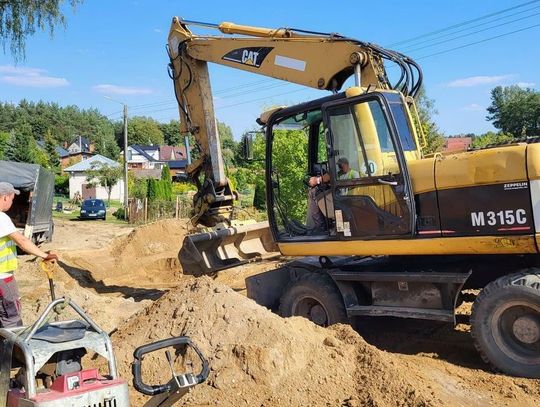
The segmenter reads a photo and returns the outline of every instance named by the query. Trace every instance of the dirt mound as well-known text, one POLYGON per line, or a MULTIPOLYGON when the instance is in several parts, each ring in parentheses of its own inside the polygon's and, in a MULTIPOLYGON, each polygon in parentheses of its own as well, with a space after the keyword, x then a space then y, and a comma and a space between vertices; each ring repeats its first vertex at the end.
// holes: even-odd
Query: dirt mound
MULTIPOLYGON (((129 376, 133 349, 141 344, 171 336, 189 335, 209 359, 211 373, 206 383, 195 388, 182 402, 188 405, 306 406, 341 406, 405 406, 442 405, 441 401, 419 391, 424 386, 409 382, 404 366, 400 369, 400 361, 392 355, 381 351, 368 344, 348 326, 336 326, 329 329, 321 328, 302 318, 283 319, 230 289, 207 278, 188 278, 182 286, 166 294, 152 305, 130 318, 113 336, 120 371, 125 377, 129 376)), ((146 363, 146 376, 154 378, 167 369, 166 364, 156 363, 149 359, 146 363)), ((141 404, 140 396, 131 391, 135 405, 141 404)))
POLYGON ((174 285, 181 275, 181 268, 177 256, 187 229, 186 220, 164 220, 136 228, 128 234, 115 238, 108 247, 98 250, 81 250, 65 253, 63 257, 72 268, 72 276, 78 279, 85 278, 100 282, 108 286, 121 286, 151 288, 166 288, 174 285))

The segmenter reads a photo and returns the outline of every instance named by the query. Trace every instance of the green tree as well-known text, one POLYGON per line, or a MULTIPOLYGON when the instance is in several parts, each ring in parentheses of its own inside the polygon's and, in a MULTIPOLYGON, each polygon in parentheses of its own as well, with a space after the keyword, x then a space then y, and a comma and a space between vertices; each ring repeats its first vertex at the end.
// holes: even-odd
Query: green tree
POLYGON ((87 180, 88 184, 92 186, 99 185, 105 188, 107 191, 108 198, 107 199, 109 205, 112 189, 118 182, 122 177, 123 173, 123 169, 121 165, 114 166, 99 162, 95 162, 91 164, 91 169, 87 173, 87 180))
POLYGON ((516 85, 506 87, 498 86, 491 90, 491 104, 487 109, 488 114, 486 119, 493 122, 494 127, 501 130, 504 133, 509 133, 515 137, 530 136, 536 136, 540 135, 540 93, 532 89, 523 89, 516 85))
POLYGON ((6 132, 0 131, 0 159, 4 160, 6 157, 6 151, 8 148, 9 142, 11 137, 10 133, 6 132))
POLYGON ((183 144, 183 138, 180 133, 180 124, 178 120, 172 120, 168 123, 160 123, 159 128, 163 134, 164 138, 164 144, 172 146, 179 146, 183 144))
POLYGON ((48 160, 49 168, 55 172, 60 172, 60 158, 56 150, 56 144, 53 139, 50 130, 45 133, 45 143, 44 147, 46 152, 48 156, 48 160))
MULTIPOLYGON (((24 59, 25 55, 25 42, 27 37, 32 35, 39 30, 43 31, 47 30, 52 37, 56 25, 66 26, 65 17, 62 12, 61 7, 64 2, 63 0, 49 0, 45 1, 41 0, 0 0, 0 40, 5 54, 6 43, 9 44, 10 51, 16 60, 24 59)), ((83 0, 68 0, 73 9, 83 0)))
POLYGON ((234 140, 231 128, 223 122, 217 121, 218 131, 220 138, 222 153, 225 165, 229 167, 234 166, 235 153, 237 149, 237 144, 234 140))
POLYGON ((157 121, 151 118, 139 116, 140 117, 134 117, 128 120, 128 141, 129 145, 137 144, 144 145, 164 145, 164 136, 157 121))
POLYGON ((153 201, 157 199, 158 199, 158 181, 150 177, 147 181, 147 196, 149 201, 153 201))
MULTIPOLYGON (((435 107, 435 101, 427 97, 424 87, 420 91, 416 100, 416 104, 421 126, 425 136, 426 145, 422 149, 423 154, 431 154, 442 150, 444 146, 445 142, 443 134, 433 120, 432 117, 438 113, 435 107)), ((420 140, 421 144, 424 140, 420 140)))
POLYGON ((173 199, 172 184, 172 179, 169 167, 168 166, 164 166, 161 173, 161 178, 160 182, 162 190, 161 192, 162 194, 162 199, 165 200, 170 201, 173 199))
POLYGON ((36 159, 36 149, 37 151, 35 140, 32 134, 32 128, 28 125, 24 125, 19 129, 15 130, 11 136, 6 152, 6 158, 11 161, 14 161, 30 163, 34 163, 36 159))
POLYGON ((472 147, 477 148, 483 148, 489 145, 499 144, 500 143, 509 142, 513 140, 513 136, 509 134, 501 133, 503 132, 497 133, 491 131, 478 136, 474 136, 472 142, 472 147))

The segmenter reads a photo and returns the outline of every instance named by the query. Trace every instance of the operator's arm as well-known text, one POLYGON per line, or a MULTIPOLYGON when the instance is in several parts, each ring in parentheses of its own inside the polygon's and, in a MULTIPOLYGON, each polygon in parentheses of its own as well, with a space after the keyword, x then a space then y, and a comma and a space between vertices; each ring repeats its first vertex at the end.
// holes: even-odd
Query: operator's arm
POLYGON ((16 244, 20 248, 27 253, 40 257, 47 260, 53 260, 57 259, 57 255, 51 253, 47 253, 43 251, 37 246, 33 242, 18 231, 16 231, 8 235, 16 244))
POLYGON ((309 182, 308 182, 310 187, 314 187, 322 183, 328 183, 330 180, 330 175, 328 174, 324 174, 321 176, 314 176, 309 178, 309 182))

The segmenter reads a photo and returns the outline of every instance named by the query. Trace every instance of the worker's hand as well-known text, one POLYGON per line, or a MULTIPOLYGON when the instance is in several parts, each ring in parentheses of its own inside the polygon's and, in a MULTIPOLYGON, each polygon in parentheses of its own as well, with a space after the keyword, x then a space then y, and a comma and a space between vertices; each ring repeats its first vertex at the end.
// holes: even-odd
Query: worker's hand
POLYGON ((54 253, 49 252, 48 254, 47 252, 47 257, 44 258, 43 261, 50 262, 54 261, 58 261, 58 255, 54 253))
POLYGON ((321 182, 317 181, 321 178, 319 177, 310 177, 308 183, 308 184, 310 187, 314 187, 316 186, 321 182))

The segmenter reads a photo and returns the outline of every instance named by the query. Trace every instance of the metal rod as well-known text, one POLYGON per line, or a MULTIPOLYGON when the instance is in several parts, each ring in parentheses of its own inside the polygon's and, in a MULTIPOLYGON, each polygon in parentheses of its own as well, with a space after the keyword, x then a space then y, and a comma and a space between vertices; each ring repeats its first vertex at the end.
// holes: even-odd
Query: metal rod
POLYGON ((355 86, 360 87, 361 85, 361 67, 360 63, 356 63, 358 64, 355 64, 354 70, 355 86))
POLYGON ((180 23, 188 25, 194 25, 206 27, 215 28, 219 28, 219 26, 218 24, 202 22, 198 21, 189 20, 185 20, 181 18, 179 18, 180 23))

